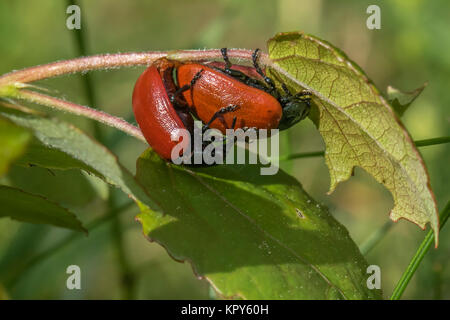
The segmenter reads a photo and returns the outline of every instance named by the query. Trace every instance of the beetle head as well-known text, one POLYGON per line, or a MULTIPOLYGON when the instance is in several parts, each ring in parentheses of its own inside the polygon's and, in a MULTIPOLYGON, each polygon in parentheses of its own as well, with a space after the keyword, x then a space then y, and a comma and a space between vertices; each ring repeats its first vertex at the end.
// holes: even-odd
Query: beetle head
POLYGON ((279 124, 279 129, 284 130, 289 128, 307 117, 309 113, 310 109, 310 98, 297 96, 298 95, 288 95, 280 98, 280 103, 282 107, 282 117, 279 124))

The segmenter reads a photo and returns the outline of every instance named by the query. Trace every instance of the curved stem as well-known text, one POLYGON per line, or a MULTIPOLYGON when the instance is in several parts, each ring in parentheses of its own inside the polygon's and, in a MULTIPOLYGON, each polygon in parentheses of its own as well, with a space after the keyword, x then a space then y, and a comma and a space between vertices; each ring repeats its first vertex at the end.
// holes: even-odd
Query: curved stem
POLYGON ((16 94, 16 98, 39 104, 78 115, 98 121, 109 126, 113 127, 126 133, 146 143, 146 141, 139 128, 136 127, 124 120, 99 110, 93 109, 89 107, 80 105, 36 92, 27 90, 19 90, 16 94))
MULTIPOLYGON (((58 76, 79 72, 85 72, 95 70, 144 65, 148 65, 159 58, 165 57, 176 60, 185 61, 197 61, 217 59, 223 59, 219 49, 212 49, 210 50, 185 50, 169 52, 165 51, 155 52, 105 54, 60 61, 15 71, 5 74, 0 77, 0 87, 6 85, 17 83, 26 83, 58 76)), ((252 50, 231 49, 227 52, 230 58, 234 58, 240 61, 251 61, 252 50)), ((262 54, 260 59, 262 65, 265 65, 267 58, 267 54, 262 54)))
POLYGON ((0 86, 17 82, 22 83, 26 83, 67 74, 79 72, 84 72, 92 70, 115 68, 125 66, 146 65, 157 59, 166 55, 164 52, 158 53, 150 52, 152 53, 133 53, 96 55, 92 56, 60 61, 23 69, 6 74, 0 77, 0 86))
MULTIPOLYGON (((144 142, 147 142, 139 129, 122 119, 115 117, 104 112, 36 92, 27 90, 22 88, 30 87, 26 83, 78 72, 85 72, 93 70, 107 69, 128 66, 132 66, 147 65, 160 58, 165 57, 176 60, 183 61, 198 61, 218 59, 221 60, 222 56, 219 49, 212 49, 210 50, 185 50, 169 52, 164 51, 158 52, 130 53, 109 54, 97 55, 55 62, 11 72, 0 76, 0 96, 7 98, 16 98, 25 100, 68 112, 95 120, 120 130, 144 142)), ((230 49, 228 52, 229 57, 237 60, 241 63, 250 62, 252 58, 252 50, 230 49)), ((261 54, 261 64, 264 65, 267 61, 267 54, 261 54)))
MULTIPOLYGON (((402 295, 421 262, 430 248, 434 242, 434 234, 433 230, 430 230, 421 244, 418 249, 407 268, 398 282, 394 290, 390 299, 392 300, 396 300, 400 299, 402 295)), ((448 219, 450 215, 450 200, 440 215, 441 224, 440 229, 442 229, 448 219)))

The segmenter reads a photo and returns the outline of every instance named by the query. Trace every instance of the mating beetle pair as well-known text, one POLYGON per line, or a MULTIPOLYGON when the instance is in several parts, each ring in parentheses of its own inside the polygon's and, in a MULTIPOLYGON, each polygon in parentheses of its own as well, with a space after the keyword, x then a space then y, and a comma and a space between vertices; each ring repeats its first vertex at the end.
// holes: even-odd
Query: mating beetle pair
MULTIPOLYGON (((163 58, 156 61, 142 73, 135 85, 132 101, 135 117, 144 136, 151 147, 163 158, 167 160, 171 159, 172 149, 180 142, 172 141, 173 132, 180 129, 187 129, 192 135, 194 128, 193 115, 204 123, 204 129, 213 128, 225 133, 226 129, 250 128, 261 129, 286 129, 300 121, 308 115, 310 108, 309 92, 304 91, 293 95, 283 83, 283 91, 279 90, 271 79, 264 74, 258 63, 258 48, 253 54, 253 70, 247 67, 233 68, 228 58, 227 49, 221 50, 225 63, 223 67, 211 66, 198 63, 182 63, 163 58), (256 71, 261 80, 251 75, 251 71, 256 71)), ((181 141, 185 148, 189 146, 190 141, 181 141)))

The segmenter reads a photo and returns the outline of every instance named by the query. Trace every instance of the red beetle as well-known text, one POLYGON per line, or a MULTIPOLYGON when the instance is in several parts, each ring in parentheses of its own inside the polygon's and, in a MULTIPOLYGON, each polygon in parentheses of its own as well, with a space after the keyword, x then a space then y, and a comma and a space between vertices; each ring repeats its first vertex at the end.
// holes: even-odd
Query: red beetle
POLYGON ((223 47, 222 52, 225 62, 225 68, 212 68, 203 64, 193 63, 187 63, 179 65, 176 70, 178 86, 178 93, 182 92, 183 96, 195 115, 210 127, 218 129, 223 133, 232 126, 233 121, 236 121, 236 128, 278 129, 285 130, 306 117, 310 109, 309 98, 303 97, 311 93, 304 91, 292 96, 286 85, 282 86, 284 93, 278 90, 272 80, 265 75, 257 63, 259 49, 254 51, 253 57, 254 69, 263 81, 251 76, 242 68, 235 70, 231 69, 231 64, 227 55, 227 49, 223 47))
MULTIPOLYGON (((180 142, 176 141, 172 141, 172 137, 177 134, 179 129, 187 129, 192 135, 194 126, 193 119, 188 109, 178 105, 174 106, 168 95, 176 90, 175 85, 173 82, 172 72, 175 64, 165 59, 160 59, 147 68, 141 75, 137 81, 134 88, 132 100, 133 110, 137 122, 145 138, 151 147, 163 158, 169 160, 171 159, 172 149, 180 142)), ((190 141, 181 141, 183 149, 190 150, 190 141)))
POLYGON ((199 64, 190 63, 181 65, 177 69, 177 78, 180 86, 188 85, 197 74, 201 75, 191 88, 183 93, 184 97, 192 111, 205 123, 209 121, 220 109, 228 107, 233 110, 218 117, 208 126, 217 129, 224 133, 226 129, 230 128, 234 117, 237 117, 236 128, 251 127, 269 129, 277 128, 282 116, 282 109, 280 103, 270 94, 256 88, 251 87, 215 69, 199 64))
MULTIPOLYGON (((133 110, 137 121, 148 143, 160 156, 167 160, 172 159, 172 151, 175 146, 181 147, 178 141, 172 141, 173 137, 178 135, 179 129, 186 129, 192 136, 194 127, 191 112, 204 122, 203 130, 209 127, 218 129, 224 133, 227 128, 285 129, 298 122, 305 117, 309 111, 309 100, 301 97, 308 93, 302 92, 296 95, 292 95, 284 84, 283 87, 285 94, 280 93, 270 78, 266 77, 257 63, 257 49, 253 55, 254 69, 240 66, 232 68, 225 49, 221 49, 225 62, 225 68, 210 67, 203 64, 191 63, 183 64, 163 58, 156 61, 141 75, 136 83, 133 94, 133 110), (173 77, 173 68, 176 68, 178 88, 175 84, 173 77)), ((191 150, 191 140, 181 141, 182 150, 191 150)))

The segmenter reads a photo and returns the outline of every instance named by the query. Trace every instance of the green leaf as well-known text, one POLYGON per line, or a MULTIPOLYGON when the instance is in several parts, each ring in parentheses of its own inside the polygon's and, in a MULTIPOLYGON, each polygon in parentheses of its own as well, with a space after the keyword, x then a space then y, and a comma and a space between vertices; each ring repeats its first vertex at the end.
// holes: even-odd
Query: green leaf
POLYGON ((7 174, 8 181, 7 185, 21 189, 33 194, 40 195, 65 207, 73 209, 75 207, 79 208, 85 206, 96 198, 96 192, 93 188, 90 183, 80 170, 74 169, 62 170, 48 169, 37 166, 25 167, 14 165, 7 174))
POLYGON ((50 169, 59 169, 63 170, 72 169, 82 169, 94 173, 101 177, 101 173, 96 171, 84 162, 58 149, 52 148, 51 145, 46 145, 41 142, 37 138, 33 138, 24 153, 16 162, 16 164, 27 166, 38 166, 50 169))
POLYGON ((0 186, 0 200, 1 206, 0 213, 0 217, 9 217, 16 220, 38 224, 47 224, 79 231, 87 232, 83 227, 81 223, 73 213, 53 202, 52 202, 41 196, 32 194, 13 187, 4 186, 0 186))
POLYGON ((53 118, 49 118, 4 107, 0 107, 0 114, 11 121, 20 126, 30 129, 39 143, 33 143, 21 159, 21 163, 29 163, 42 166, 47 168, 66 169, 76 168, 84 170, 97 176, 106 182, 120 188, 134 200, 141 202, 150 207, 154 210, 158 210, 158 206, 155 201, 150 198, 136 181, 130 172, 122 166, 115 155, 104 146, 100 144, 75 127, 69 124, 53 118))
POLYGON ((31 135, 29 131, 19 127, 10 122, 3 118, 0 118, 0 176, 7 172, 9 166, 11 162, 12 162, 23 153, 31 137, 31 135))
POLYGON ((196 274, 207 279, 222 296, 249 299, 354 299, 381 298, 381 292, 367 289, 366 283, 367 277, 366 272, 367 264, 345 228, 330 215, 327 209, 310 198, 295 179, 280 171, 274 176, 261 176, 258 165, 229 165, 201 168, 186 168, 166 163, 155 154, 148 151, 137 160, 137 179, 153 196, 157 197, 165 215, 161 216, 144 207, 138 217, 148 238, 162 245, 175 260, 190 262, 196 274))
POLYGON ((425 82, 421 87, 409 92, 404 92, 391 86, 387 86, 387 93, 389 102, 399 117, 401 117, 414 100, 420 95, 427 85, 425 82))
POLYGON ((330 193, 334 190, 339 182, 345 181, 351 176, 355 166, 363 168, 390 191, 394 199, 394 207, 389 215, 393 221, 403 218, 411 221, 423 228, 429 222, 436 235, 436 246, 439 232, 438 212, 424 163, 410 136, 387 102, 358 66, 346 57, 342 52, 323 40, 300 33, 284 33, 276 36, 268 42, 269 54, 273 64, 268 69, 268 73, 280 82, 286 83, 292 91, 297 92, 306 89, 312 92, 314 106, 311 116, 326 144, 325 160, 329 169, 331 180, 330 193))

